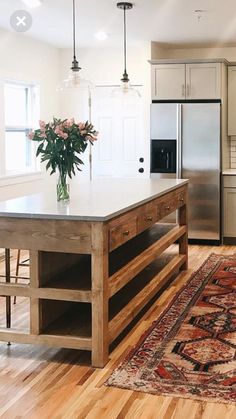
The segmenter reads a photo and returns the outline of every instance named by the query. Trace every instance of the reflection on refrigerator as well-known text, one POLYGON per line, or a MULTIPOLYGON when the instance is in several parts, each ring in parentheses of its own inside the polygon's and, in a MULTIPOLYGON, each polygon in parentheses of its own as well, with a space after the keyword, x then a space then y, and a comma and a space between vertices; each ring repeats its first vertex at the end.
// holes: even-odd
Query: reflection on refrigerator
POLYGON ((220 150, 220 119, 221 107, 220 103, 208 103, 153 103, 151 110, 151 172, 156 174, 161 177, 170 177, 185 178, 190 180, 189 187, 189 239, 220 241, 220 171, 221 167, 220 150), (153 163, 154 154, 153 153, 155 141, 176 141, 176 168, 175 173, 159 171, 158 164, 153 163))

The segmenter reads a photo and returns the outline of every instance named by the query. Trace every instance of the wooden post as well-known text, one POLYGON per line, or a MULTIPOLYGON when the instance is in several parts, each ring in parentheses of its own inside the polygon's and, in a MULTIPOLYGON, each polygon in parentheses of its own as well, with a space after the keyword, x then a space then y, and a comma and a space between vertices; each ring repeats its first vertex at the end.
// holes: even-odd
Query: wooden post
MULTIPOLYGON (((36 335, 40 334, 41 330, 42 318, 42 312, 41 305, 42 305, 41 301, 37 298, 30 298, 30 333, 36 335)), ((41 252, 37 251, 30 251, 30 287, 33 288, 39 288, 40 284, 41 266, 41 252)))
MULTIPOLYGON (((5 249, 5 273, 6 283, 10 283, 11 279, 11 275, 10 256, 10 249, 5 249)), ((7 328, 11 328, 11 298, 12 297, 8 296, 6 298, 6 326, 7 328)), ((8 343, 9 347, 11 344, 9 341, 8 343)))
POLYGON ((92 223, 92 252, 91 256, 92 270, 92 365, 95 367, 104 367, 108 360, 109 347, 108 336, 108 273, 109 256, 108 243, 108 235, 107 226, 102 223, 96 222, 98 223, 92 223))
MULTIPOLYGON (((179 253, 185 255, 186 255, 186 262, 182 265, 180 269, 181 271, 189 269, 188 268, 188 228, 187 231, 179 240, 179 253)), ((185 205, 184 205, 179 208, 179 224, 180 226, 184 225, 188 226, 188 222, 187 203, 187 197, 185 205)), ((186 190, 188 190, 187 186, 186 185, 186 190)))

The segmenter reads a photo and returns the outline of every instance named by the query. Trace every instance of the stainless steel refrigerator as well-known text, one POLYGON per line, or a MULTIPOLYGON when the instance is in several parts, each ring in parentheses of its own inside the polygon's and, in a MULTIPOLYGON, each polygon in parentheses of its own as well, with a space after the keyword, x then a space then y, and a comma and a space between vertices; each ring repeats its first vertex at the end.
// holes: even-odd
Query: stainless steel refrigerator
POLYGON ((220 151, 221 145, 221 107, 220 103, 209 103, 153 103, 151 106, 151 170, 152 176, 186 178, 190 179, 189 190, 189 238, 202 241, 206 240, 220 242, 220 189, 221 155, 220 151))

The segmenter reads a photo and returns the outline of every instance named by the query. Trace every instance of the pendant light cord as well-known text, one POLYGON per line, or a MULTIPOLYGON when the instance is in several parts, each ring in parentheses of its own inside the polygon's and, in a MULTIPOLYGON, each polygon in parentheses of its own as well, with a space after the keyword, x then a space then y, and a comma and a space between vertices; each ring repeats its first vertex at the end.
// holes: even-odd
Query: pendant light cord
POLYGON ((124 46, 124 72, 122 77, 121 80, 123 83, 127 83, 129 82, 129 78, 127 72, 127 35, 126 16, 126 12, 127 8, 125 3, 118 3, 118 7, 123 9, 124 15, 123 14, 124 22, 124 27, 123 34, 124 40, 123 38, 124 46))
POLYGON ((126 7, 124 7, 124 74, 127 74, 127 41, 126 24, 126 7))
POLYGON ((73 47, 74 61, 76 58, 76 25, 75 8, 75 0, 73 0, 73 47))
POLYGON ((126 12, 127 10, 131 10, 133 7, 133 3, 127 2, 123 2, 123 1, 117 3, 117 8, 122 9, 124 14, 123 15, 124 31, 123 29, 124 40, 123 38, 124 54, 124 71, 123 75, 121 79, 122 84, 121 85, 121 90, 123 93, 127 93, 131 91, 138 96, 140 96, 139 92, 138 92, 134 89, 132 87, 129 83, 130 82, 129 77, 127 71, 127 31, 126 16, 126 12))
POLYGON ((72 0, 73 4, 73 57, 72 66, 71 68, 73 72, 79 72, 81 69, 81 67, 79 67, 79 64, 76 57, 76 9, 75 0, 72 0))

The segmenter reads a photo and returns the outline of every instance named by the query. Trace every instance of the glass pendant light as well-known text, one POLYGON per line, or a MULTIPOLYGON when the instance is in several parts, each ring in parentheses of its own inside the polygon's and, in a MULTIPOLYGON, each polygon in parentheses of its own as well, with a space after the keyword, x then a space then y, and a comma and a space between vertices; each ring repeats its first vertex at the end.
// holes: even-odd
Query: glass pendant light
POLYGON ((89 81, 82 78, 81 79, 80 72, 81 68, 77 59, 76 54, 76 11, 75 0, 72 0, 73 6, 73 58, 72 65, 67 78, 63 80, 62 84, 59 88, 58 90, 71 89, 77 88, 81 89, 90 90, 93 86, 93 84, 89 81))
POLYGON ((133 8, 133 4, 128 2, 121 2, 117 3, 117 8, 122 9, 124 13, 124 72, 121 79, 121 83, 120 87, 116 88, 112 91, 112 97, 117 98, 123 99, 126 98, 133 99, 137 99, 141 97, 140 92, 133 87, 130 83, 129 77, 127 71, 127 37, 126 16, 126 10, 129 10, 133 8))

